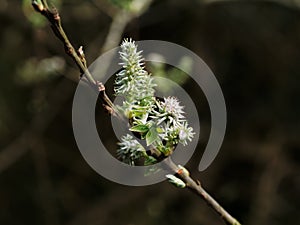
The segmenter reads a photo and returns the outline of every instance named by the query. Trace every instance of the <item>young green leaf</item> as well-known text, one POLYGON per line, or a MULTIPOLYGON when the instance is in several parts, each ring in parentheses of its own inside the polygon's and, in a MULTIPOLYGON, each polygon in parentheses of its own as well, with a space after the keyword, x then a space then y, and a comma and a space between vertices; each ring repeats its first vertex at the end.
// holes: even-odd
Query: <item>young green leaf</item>
POLYGON ((175 176, 171 174, 169 174, 165 176, 168 178, 168 181, 177 187, 181 188, 185 188, 186 186, 185 182, 175 176))
POLYGON ((155 127, 151 127, 149 131, 147 132, 146 136, 146 140, 147 146, 151 145, 153 143, 158 140, 160 140, 160 139, 155 127))
POLYGON ((157 161, 154 157, 150 156, 149 156, 145 158, 145 166, 152 165, 156 163, 157 161))
POLYGON ((134 132, 145 133, 149 131, 149 127, 146 125, 139 124, 139 125, 134 126, 129 129, 129 130, 134 132))

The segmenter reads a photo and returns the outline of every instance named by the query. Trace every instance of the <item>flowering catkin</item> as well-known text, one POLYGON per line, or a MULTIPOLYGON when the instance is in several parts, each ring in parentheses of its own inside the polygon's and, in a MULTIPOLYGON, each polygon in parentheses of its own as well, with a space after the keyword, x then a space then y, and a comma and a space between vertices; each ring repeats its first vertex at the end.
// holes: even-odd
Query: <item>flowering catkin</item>
POLYGON ((157 161, 154 156, 161 158, 169 156, 174 150, 179 143, 186 145, 191 141, 194 135, 193 128, 188 126, 184 113, 183 108, 177 98, 172 96, 163 98, 158 98, 154 96, 156 85, 150 75, 145 69, 144 60, 142 56, 142 51, 138 51, 134 41, 130 39, 125 39, 121 45, 120 55, 122 70, 116 74, 115 87, 115 95, 124 97, 123 105, 118 107, 129 120, 130 129, 129 130, 142 140, 146 140, 146 145, 155 151, 155 155, 150 153, 130 134, 122 137, 117 154, 120 159, 126 163, 132 165, 141 158, 145 158, 145 164, 154 163, 157 161))

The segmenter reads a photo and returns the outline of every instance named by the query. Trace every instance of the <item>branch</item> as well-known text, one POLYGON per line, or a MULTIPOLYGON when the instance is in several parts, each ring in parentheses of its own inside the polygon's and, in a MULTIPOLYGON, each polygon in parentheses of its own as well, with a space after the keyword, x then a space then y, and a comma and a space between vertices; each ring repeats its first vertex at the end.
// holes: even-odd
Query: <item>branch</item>
MULTIPOLYGON (((61 19, 57 9, 53 7, 50 11, 46 0, 42 0, 39 2, 33 0, 32 4, 35 10, 40 13, 47 18, 50 23, 54 33, 63 44, 66 52, 75 62, 79 69, 82 74, 85 74, 80 78, 85 78, 90 86, 96 91, 99 92, 100 97, 104 104, 105 109, 111 114, 113 115, 117 114, 116 108, 105 92, 105 86, 100 82, 95 80, 89 71, 87 65, 84 53, 82 47, 81 47, 76 51, 65 33, 61 23, 61 19)), ((179 176, 186 184, 187 187, 206 201, 207 204, 213 209, 221 216, 225 223, 233 225, 242 225, 234 218, 214 199, 204 190, 199 181, 194 181, 190 176, 187 170, 180 168, 174 164, 174 162, 170 158, 167 160, 165 160, 166 166, 179 176)), ((149 4, 150 4, 151 0, 135 0, 133 5, 132 16, 137 16, 146 9, 149 4)), ((116 22, 123 18, 124 18, 123 12, 120 12, 119 16, 116 17, 116 22)), ((126 19, 125 24, 130 20, 130 16, 127 15, 128 21, 126 19)), ((112 33, 114 33, 114 27, 112 25, 112 33)), ((124 29, 124 24, 120 29, 124 29)))
MULTIPOLYGON (((56 107, 53 113, 44 113, 35 118, 32 122, 32 129, 27 129, 17 138, 13 141, 7 147, 0 151, 0 173, 7 169, 29 151, 24 143, 27 143, 31 136, 34 137, 36 133, 44 132, 47 126, 54 118, 58 112, 61 107, 56 107), (50 114, 52 118, 48 118, 50 114), (39 121, 37 125, 37 121, 39 121)), ((102 49, 109 49, 114 46, 120 41, 122 33, 125 27, 134 17, 127 14, 128 18, 123 18, 127 23, 119 25, 117 29, 119 33, 116 33, 116 29, 111 28, 107 36, 106 40, 102 49), (114 39, 114 42, 110 41, 114 39)), ((108 5, 101 4, 101 7, 105 6, 103 11, 110 14, 114 18, 111 26, 116 27, 115 23, 120 22, 119 15, 123 12, 119 12, 114 8, 110 11, 108 5)), ((60 98, 55 97, 55 102, 59 101, 61 105, 66 101, 71 94, 70 90, 68 93, 64 94, 64 98, 58 97, 60 98)), ((60 93, 65 90, 65 82, 63 82, 57 86, 59 86, 57 91, 51 92, 51 94, 56 93, 60 93)), ((34 2, 33 5, 36 11, 40 12, 45 9, 41 5, 34 2)), ((152 0, 148 0, 144 2, 146 6, 150 4, 152 0)), ((100 92, 103 94, 103 98, 108 98, 105 92, 100 92)), ((46 1, 43 1, 43 5, 48 5, 46 1)), ((140 15, 143 12, 139 12, 136 16, 140 15)), ((145 6, 141 8, 145 11, 145 6)), ((106 2, 104 0, 100 2, 102 3, 106 2)), ((93 2, 97 3, 100 1, 95 1, 93 2)), ((48 9, 48 6, 44 7, 48 9)))
POLYGON ((82 75, 81 79, 86 79, 91 88, 99 93, 102 102, 104 107, 110 114, 115 115, 118 113, 114 105, 107 95, 105 91, 105 87, 102 83, 95 80, 89 71, 87 65, 85 57, 82 46, 76 51, 66 34, 62 26, 61 22, 61 18, 59 14, 57 9, 53 6, 51 10, 49 7, 46 0, 41 0, 40 2, 33 0, 32 5, 36 11, 42 15, 50 22, 52 30, 56 36, 63 44, 66 52, 74 61, 83 75, 82 75))
POLYGON ((196 181, 191 178, 189 172, 184 168, 180 168, 174 164, 174 163, 169 157, 164 161, 167 168, 178 175, 184 182, 186 185, 190 190, 198 195, 221 217, 226 224, 235 225, 241 225, 238 221, 227 212, 210 194, 206 192, 206 191, 198 180, 196 181))

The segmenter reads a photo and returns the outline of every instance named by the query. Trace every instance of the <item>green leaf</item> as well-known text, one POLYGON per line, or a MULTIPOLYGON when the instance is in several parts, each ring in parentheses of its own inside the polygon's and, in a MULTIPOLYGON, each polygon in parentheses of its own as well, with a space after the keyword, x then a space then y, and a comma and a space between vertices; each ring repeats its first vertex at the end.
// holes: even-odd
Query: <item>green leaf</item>
POLYGON ((129 130, 134 132, 145 133, 149 131, 149 127, 146 125, 145 125, 139 124, 141 125, 137 125, 130 128, 129 130))
POLYGON ((155 127, 151 127, 147 134, 146 135, 146 140, 147 146, 148 146, 155 142, 155 141, 159 140, 159 136, 157 132, 155 127))
POLYGON ((163 153, 165 155, 163 156, 168 156, 172 153, 173 149, 172 146, 167 146, 169 147, 165 146, 162 146, 164 147, 159 148, 159 151, 163 153))
POLYGON ((154 157, 150 156, 146 157, 144 164, 146 166, 155 164, 157 161, 154 157))
POLYGON ((156 130, 158 133, 163 133, 164 131, 165 130, 159 127, 157 127, 156 130))
POLYGON ((143 111, 133 110, 132 109, 131 116, 132 117, 141 117, 145 114, 144 113, 143 111))

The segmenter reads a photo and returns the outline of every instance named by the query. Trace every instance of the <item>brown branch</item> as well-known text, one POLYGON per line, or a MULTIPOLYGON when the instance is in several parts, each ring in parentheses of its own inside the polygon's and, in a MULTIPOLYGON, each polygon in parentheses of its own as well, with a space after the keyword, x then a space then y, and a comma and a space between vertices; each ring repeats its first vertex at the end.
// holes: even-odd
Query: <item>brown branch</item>
MULTIPOLYGON (((0 151, 0 173, 7 169, 29 151, 28 147, 27 149, 28 141, 37 133, 44 132, 47 126, 54 118, 57 114, 60 108, 56 104, 56 108, 52 108, 53 113, 51 112, 40 114, 36 117, 35 117, 31 123, 31 129, 27 129, 18 137, 14 140, 5 148, 0 151)), ((105 42, 103 46, 102 51, 103 53, 104 47, 108 49, 115 46, 116 42, 119 42, 121 38, 121 35, 126 26, 130 21, 133 17, 127 14, 128 18, 123 18, 122 22, 124 21, 128 22, 124 24, 123 23, 118 27, 114 24, 120 21, 118 14, 122 14, 115 9, 114 8, 114 13, 110 15, 114 17, 111 26, 116 27, 119 33, 116 34, 116 28, 111 28, 108 34, 105 42), (110 42, 113 38, 114 42, 110 42)), ((63 105, 69 98, 73 92, 69 89, 68 92, 58 97, 53 97, 56 103, 61 102, 59 105, 63 105)), ((33 6, 36 11, 40 12, 44 10, 44 4, 48 8, 46 1, 42 1, 43 5, 33 2, 33 6)), ((59 86, 56 91, 52 91, 51 94, 60 93, 65 90, 66 81, 63 81, 59 86)), ((107 96, 105 92, 100 92, 104 97, 107 96)), ((149 5, 152 0, 146 0, 149 1, 144 3, 149 5)), ((82 49, 80 47, 78 51, 80 53, 82 49)), ((146 9, 143 6, 142 9, 146 9)), ((139 15, 142 13, 140 11, 139 15)), ((71 79, 70 77, 67 78, 71 79)))
POLYGON ((174 162, 169 158, 168 159, 164 161, 167 168, 178 175, 185 183, 188 188, 193 192, 200 196, 217 214, 221 217, 226 224, 235 225, 241 225, 238 221, 238 220, 231 216, 214 198, 203 188, 199 180, 195 181, 192 177, 191 179, 189 172, 185 169, 180 168, 174 164, 174 162))
POLYGON ((66 53, 73 59, 80 71, 84 75, 82 75, 81 79, 86 79, 91 88, 99 93, 105 109, 111 114, 114 115, 117 113, 116 109, 114 105, 107 95, 105 91, 104 85, 102 83, 95 80, 90 72, 89 72, 86 61, 82 46, 76 51, 66 34, 62 26, 61 19, 58 11, 55 7, 49 8, 46 0, 39 2, 32 0, 32 4, 35 10, 45 17, 50 23, 53 31, 57 38, 63 43, 66 53))

